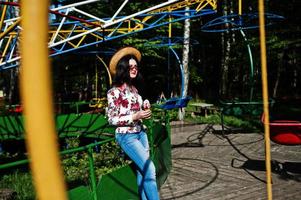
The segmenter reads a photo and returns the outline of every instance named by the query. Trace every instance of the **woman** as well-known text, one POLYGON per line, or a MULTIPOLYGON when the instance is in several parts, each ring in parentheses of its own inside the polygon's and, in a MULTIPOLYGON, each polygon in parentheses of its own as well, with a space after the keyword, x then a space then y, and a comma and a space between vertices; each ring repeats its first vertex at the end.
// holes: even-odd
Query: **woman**
POLYGON ((159 196, 157 188, 155 171, 155 167, 150 158, 149 149, 149 145, 147 135, 144 130, 142 124, 142 120, 150 118, 151 114, 149 102, 145 102, 144 110, 142 109, 143 105, 143 101, 135 86, 141 78, 139 71, 139 63, 141 59, 141 55, 139 51, 132 47, 125 47, 115 53, 110 62, 110 72, 114 78, 114 83, 112 88, 107 92, 108 105, 107 114, 109 123, 113 125, 117 126, 115 133, 116 140, 123 150, 136 165, 137 169, 137 182, 140 196, 142 200, 155 200, 159 199, 159 196))

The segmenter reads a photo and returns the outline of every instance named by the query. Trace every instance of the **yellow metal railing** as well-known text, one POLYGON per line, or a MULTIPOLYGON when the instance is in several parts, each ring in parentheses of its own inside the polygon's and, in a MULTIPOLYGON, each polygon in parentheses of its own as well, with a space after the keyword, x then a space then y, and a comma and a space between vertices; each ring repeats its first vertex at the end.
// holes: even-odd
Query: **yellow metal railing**
MULTIPOLYGON (((97 40, 103 40, 103 37, 95 33, 99 32, 103 33, 107 36, 118 33, 118 35, 128 34, 134 31, 139 31, 145 29, 144 24, 154 19, 157 15, 151 15, 147 16, 141 17, 138 16, 125 20, 121 26, 117 28, 116 25, 113 25, 104 29, 99 28, 104 23, 100 21, 92 23, 96 26, 97 31, 88 33, 91 30, 86 30, 79 26, 73 30, 69 30, 68 27, 63 28, 59 31, 55 30, 48 30, 48 43, 56 38, 59 42, 65 40, 67 44, 76 49, 83 44, 85 44, 86 39, 91 40, 91 37, 97 40), (69 39, 71 34, 74 39, 69 39)), ((194 9, 198 12, 206 7, 210 8, 214 10, 217 8, 217 0, 184 0, 151 11, 147 14, 153 14, 163 12, 171 12, 188 6, 192 9, 194 9), (194 8, 190 7, 194 4, 194 8)), ((15 30, 16 26, 18 26, 20 22, 20 19, 16 19, 16 21, 7 27, 7 28, 4 32, 0 33, 0 40, 4 38, 2 46, 7 49, 13 40, 14 42, 14 38, 19 36, 15 30), (7 35, 13 35, 13 38, 11 40, 7 40, 7 35)), ((92 28, 90 29, 96 28, 90 23, 86 23, 82 22, 83 25, 92 28)))

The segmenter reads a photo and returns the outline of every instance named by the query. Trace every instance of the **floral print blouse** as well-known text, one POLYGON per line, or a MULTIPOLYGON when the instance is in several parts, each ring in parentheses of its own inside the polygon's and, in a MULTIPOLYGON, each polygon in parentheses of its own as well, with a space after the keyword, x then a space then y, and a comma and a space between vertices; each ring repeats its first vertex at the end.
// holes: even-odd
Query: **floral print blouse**
POLYGON ((128 86, 124 84, 120 87, 114 87, 110 89, 107 93, 108 106, 107 111, 108 120, 111 125, 117 126, 115 133, 133 133, 140 132, 142 128, 142 120, 133 121, 132 115, 138 111, 142 110, 142 97, 138 93, 137 89, 133 86, 128 86))

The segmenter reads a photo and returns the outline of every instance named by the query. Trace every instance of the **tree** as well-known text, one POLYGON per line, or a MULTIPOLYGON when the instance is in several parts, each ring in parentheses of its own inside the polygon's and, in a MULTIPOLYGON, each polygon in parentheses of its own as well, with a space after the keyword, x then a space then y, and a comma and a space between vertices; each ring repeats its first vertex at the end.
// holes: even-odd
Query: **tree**
MULTIPOLYGON (((183 67, 184 75, 183 80, 184 78, 183 92, 182 96, 184 97, 187 96, 188 87, 189 81, 189 52, 190 42, 189 44, 190 38, 190 20, 188 17, 184 22, 184 36, 183 53, 183 57, 182 55, 183 63, 183 67)), ((185 108, 181 108, 180 110, 179 108, 179 120, 183 120, 185 116, 185 108)), ((188 11, 190 7, 186 7, 185 10, 188 11)), ((189 12, 186 12, 185 15, 189 16, 189 12)))

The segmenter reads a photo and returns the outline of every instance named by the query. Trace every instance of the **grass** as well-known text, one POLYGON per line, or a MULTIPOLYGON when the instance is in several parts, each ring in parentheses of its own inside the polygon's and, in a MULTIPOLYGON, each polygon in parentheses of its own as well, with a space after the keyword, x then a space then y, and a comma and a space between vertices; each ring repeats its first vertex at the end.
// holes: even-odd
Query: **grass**
POLYGON ((32 178, 30 173, 21 171, 22 170, 15 170, 14 172, 1 176, 0 183, 0 188, 3 188, 10 189, 16 192, 17 193, 16 200, 30 200, 35 199, 35 195, 34 188, 32 181, 32 178))
MULTIPOLYGON (((246 131, 251 131, 256 132, 260 131, 262 126, 260 120, 256 118, 250 118, 246 119, 233 116, 224 116, 224 125, 229 126, 227 127, 239 128, 246 131)), ((193 117, 189 116, 186 116, 185 120, 189 122, 205 124, 221 124, 221 119, 219 114, 213 114, 211 115, 206 116, 208 117, 200 116, 193 117)))
MULTIPOLYGON (((16 169, 10 169, 1 171, 0 178, 0 189, 9 189, 17 193, 16 200, 32 200, 36 198, 31 174, 26 166, 25 167, 16 169)), ((65 180, 67 184, 69 189, 75 188, 80 185, 90 185, 89 163, 88 154, 85 152, 78 152, 62 156, 62 164, 65 176, 65 180)), ((100 146, 98 148, 93 154, 94 166, 96 177, 109 173, 113 171, 117 168, 119 168, 130 163, 130 161, 126 160, 122 157, 120 148, 115 142, 111 142, 100 146)), ((78 138, 70 138, 66 140, 68 148, 74 148, 79 146, 81 142, 92 142, 90 141, 82 141, 78 138)), ((6 153, 1 155, 1 160, 2 158, 7 161, 14 158, 13 154, 6 153)))

